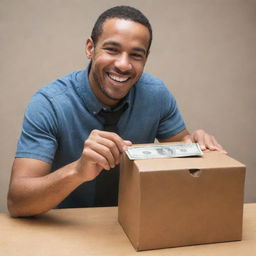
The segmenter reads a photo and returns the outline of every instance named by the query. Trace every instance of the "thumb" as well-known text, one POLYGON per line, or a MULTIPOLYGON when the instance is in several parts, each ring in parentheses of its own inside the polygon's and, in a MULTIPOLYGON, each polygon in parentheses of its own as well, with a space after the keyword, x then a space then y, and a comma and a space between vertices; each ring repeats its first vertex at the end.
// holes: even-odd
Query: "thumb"
POLYGON ((132 142, 128 140, 124 140, 125 145, 127 146, 131 146, 132 144, 132 142))
POLYGON ((125 140, 123 141, 125 145, 123 147, 123 151, 127 151, 126 150, 128 146, 132 146, 132 142, 128 140, 125 140))

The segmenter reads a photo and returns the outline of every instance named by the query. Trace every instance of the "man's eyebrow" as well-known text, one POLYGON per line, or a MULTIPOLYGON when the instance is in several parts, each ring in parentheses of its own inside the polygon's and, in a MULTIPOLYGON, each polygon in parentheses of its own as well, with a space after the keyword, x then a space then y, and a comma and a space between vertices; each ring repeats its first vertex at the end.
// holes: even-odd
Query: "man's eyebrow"
POLYGON ((121 44, 115 41, 106 41, 105 43, 104 41, 103 47, 106 46, 110 45, 114 46, 121 47, 121 44))
MULTIPOLYGON (((103 47, 110 46, 122 47, 121 46, 121 44, 115 41, 109 40, 111 41, 107 41, 103 43, 103 47)), ((139 47, 136 47, 132 48, 132 50, 140 52, 144 54, 145 56, 147 53, 147 51, 143 48, 139 47)))

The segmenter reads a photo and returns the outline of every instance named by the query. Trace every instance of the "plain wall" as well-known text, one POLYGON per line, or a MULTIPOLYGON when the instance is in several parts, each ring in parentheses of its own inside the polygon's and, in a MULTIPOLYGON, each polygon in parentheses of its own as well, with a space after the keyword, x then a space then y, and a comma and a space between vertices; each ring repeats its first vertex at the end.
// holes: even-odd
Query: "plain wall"
POLYGON ((202 128, 215 135, 231 156, 247 165, 245 197, 246 202, 256 202, 256 159, 255 155, 256 141, 255 131, 256 117, 255 113, 256 105, 256 0, 149 0, 125 1, 53 0, 49 1, 41 0, 0 0, 0 36, 1 50, 0 54, 1 62, 0 75, 1 79, 0 108, 1 127, 0 148, 1 152, 0 171, 0 212, 6 212, 6 198, 11 168, 25 108, 28 101, 34 92, 47 83, 74 70, 83 69, 88 63, 84 51, 84 44, 98 15, 106 9, 115 5, 127 4, 141 9, 150 20, 153 28, 153 42, 150 55, 145 70, 163 79, 175 96, 190 131, 198 128, 202 128))

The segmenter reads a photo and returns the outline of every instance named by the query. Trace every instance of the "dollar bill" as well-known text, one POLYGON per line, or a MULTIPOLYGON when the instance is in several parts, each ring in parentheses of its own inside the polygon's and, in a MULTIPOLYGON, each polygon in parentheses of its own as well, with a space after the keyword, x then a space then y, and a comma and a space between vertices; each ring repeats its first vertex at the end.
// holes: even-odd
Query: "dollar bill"
POLYGON ((127 148, 126 153, 131 160, 145 159, 164 158, 184 157, 193 156, 202 156, 203 154, 198 143, 186 143, 182 144, 161 145, 139 146, 132 146, 127 148))

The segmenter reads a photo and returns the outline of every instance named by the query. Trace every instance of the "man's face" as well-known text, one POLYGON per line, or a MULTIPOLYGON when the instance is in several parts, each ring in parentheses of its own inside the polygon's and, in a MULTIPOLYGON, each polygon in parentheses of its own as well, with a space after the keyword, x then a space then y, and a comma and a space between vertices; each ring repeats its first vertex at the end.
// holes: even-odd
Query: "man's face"
POLYGON ((88 39, 86 45, 86 51, 88 58, 92 60, 92 65, 89 75, 89 79, 92 89, 99 100, 103 103, 110 106, 115 106, 122 98, 126 96, 130 89, 137 81, 140 77, 143 71, 146 62, 149 39, 150 36, 147 28, 139 23, 128 20, 113 18, 105 21, 103 25, 103 30, 95 46, 91 39, 88 39))

